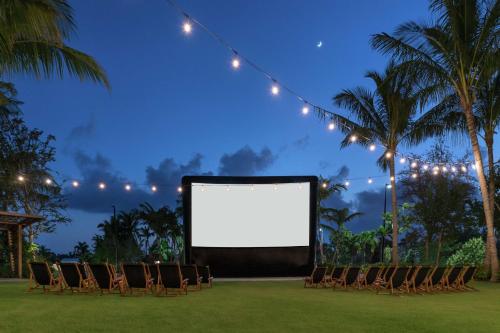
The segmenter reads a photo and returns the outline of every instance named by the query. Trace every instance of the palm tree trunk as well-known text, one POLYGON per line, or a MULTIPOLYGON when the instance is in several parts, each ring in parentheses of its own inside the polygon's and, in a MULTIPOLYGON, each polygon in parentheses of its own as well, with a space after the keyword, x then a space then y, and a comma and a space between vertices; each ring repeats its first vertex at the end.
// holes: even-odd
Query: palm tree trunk
MULTIPOLYGON (((487 147, 488 161, 488 183, 489 181, 488 190, 489 200, 491 211, 491 218, 494 222, 495 206, 495 179, 494 160, 493 143, 494 139, 492 131, 485 131, 485 142, 487 147)), ((490 250, 486 251, 485 259, 483 264, 486 272, 490 272, 491 264, 491 255, 490 250)), ((487 237, 486 248, 489 249, 489 245, 490 239, 487 237)))
POLYGON ((490 256, 491 272, 491 281, 497 281, 497 276, 499 266, 496 245, 496 239, 494 231, 494 224, 492 210, 490 203, 488 186, 484 172, 482 157, 477 137, 477 134, 472 111, 472 106, 462 101, 462 105, 466 120, 474 158, 476 164, 477 176, 479 181, 485 216, 487 229, 487 250, 490 256))
MULTIPOLYGON (((392 220, 392 264, 396 266, 399 262, 398 247, 398 216, 397 197, 396 193, 395 170, 395 162, 394 157, 390 159, 389 165, 390 164, 391 190, 392 220)), ((386 190, 384 187, 384 191, 386 190)))
POLYGON ((436 260, 435 265, 439 265, 440 258, 440 254, 442 246, 442 232, 440 232, 438 238, 438 244, 436 256, 436 260))

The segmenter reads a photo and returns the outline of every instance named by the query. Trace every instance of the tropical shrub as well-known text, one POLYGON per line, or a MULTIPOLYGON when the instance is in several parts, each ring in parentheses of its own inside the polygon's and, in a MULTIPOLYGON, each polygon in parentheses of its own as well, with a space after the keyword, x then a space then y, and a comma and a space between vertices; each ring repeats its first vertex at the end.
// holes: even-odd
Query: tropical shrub
POLYGON ((453 266, 467 265, 472 266, 478 266, 482 265, 485 254, 486 248, 484 242, 481 237, 477 237, 469 240, 462 245, 462 247, 458 250, 448 259, 447 264, 453 266))

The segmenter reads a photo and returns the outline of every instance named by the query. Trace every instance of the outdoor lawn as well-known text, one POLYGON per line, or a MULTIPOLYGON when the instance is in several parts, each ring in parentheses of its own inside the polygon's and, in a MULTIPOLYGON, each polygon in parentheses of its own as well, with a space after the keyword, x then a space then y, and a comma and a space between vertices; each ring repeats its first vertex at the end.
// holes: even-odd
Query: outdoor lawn
POLYGON ((420 296, 400 296, 378 295, 369 291, 344 292, 327 289, 304 289, 299 281, 280 282, 220 282, 212 289, 191 293, 187 296, 167 297, 121 297, 117 295, 85 295, 26 293, 26 283, 0 282, 0 332, 98 332, 121 331, 143 332, 147 331, 180 332, 373 332, 500 332, 500 284, 474 282, 480 292, 448 293, 420 296))

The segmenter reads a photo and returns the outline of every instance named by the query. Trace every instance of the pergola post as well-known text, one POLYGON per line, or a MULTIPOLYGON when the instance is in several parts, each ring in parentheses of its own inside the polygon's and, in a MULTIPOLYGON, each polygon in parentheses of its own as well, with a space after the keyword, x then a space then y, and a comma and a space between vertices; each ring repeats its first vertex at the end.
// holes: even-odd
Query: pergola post
POLYGON ((23 245, 23 228, 21 224, 18 224, 18 228, 17 232, 18 236, 18 258, 17 263, 18 261, 18 278, 22 278, 23 257, 22 251, 23 245))

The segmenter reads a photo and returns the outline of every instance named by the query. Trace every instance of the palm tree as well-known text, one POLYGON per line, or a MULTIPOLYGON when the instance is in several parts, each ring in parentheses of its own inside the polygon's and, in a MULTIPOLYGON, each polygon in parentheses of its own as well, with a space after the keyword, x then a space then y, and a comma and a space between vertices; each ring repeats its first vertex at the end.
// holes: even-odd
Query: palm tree
POLYGON ((491 258, 492 281, 497 280, 498 262, 492 210, 487 183, 483 168, 483 161, 478 139, 476 123, 474 116, 474 105, 476 101, 478 88, 482 86, 482 82, 485 78, 484 71, 490 68, 498 68, 500 62, 498 29, 500 10, 500 1, 456 0, 432 0, 429 8, 436 18, 431 24, 422 24, 411 22, 400 25, 392 36, 386 33, 376 34, 372 39, 372 46, 384 53, 389 53, 402 63, 400 69, 418 78, 423 87, 433 87, 434 93, 433 97, 438 101, 444 97, 453 94, 459 99, 461 108, 466 120, 467 129, 476 165, 483 203, 487 228, 488 251, 491 258))
POLYGON ((437 126, 423 123, 420 119, 416 119, 416 114, 427 97, 427 90, 421 90, 417 89, 410 77, 399 72, 395 63, 390 62, 383 73, 369 71, 365 76, 372 80, 376 87, 373 92, 361 87, 344 90, 334 97, 334 102, 337 106, 349 110, 355 121, 338 114, 333 114, 333 120, 340 124, 339 128, 346 135, 341 144, 343 148, 354 143, 365 146, 379 144, 384 150, 376 163, 385 171, 389 168, 391 185, 393 234, 392 241, 392 259, 394 264, 398 264, 398 224, 395 163, 395 158, 399 145, 409 146, 420 143, 425 137, 439 130, 437 126))
POLYGON ((73 17, 73 10, 66 0, 43 1, 37 0, 14 0, 12 1, 3 1, 0 7, 0 70, 0 77, 12 74, 27 74, 37 77, 49 77, 55 75, 62 77, 65 72, 82 80, 91 80, 109 87, 109 83, 104 71, 92 57, 65 44, 75 31, 75 25, 73 17))
MULTIPOLYGON (((347 208, 335 209, 337 208, 322 208, 321 218, 327 221, 332 222, 336 224, 338 230, 342 228, 345 224, 351 221, 355 218, 364 214, 360 212, 352 212, 347 208)), ((323 224, 321 225, 328 229, 334 229, 330 224, 323 224)))

